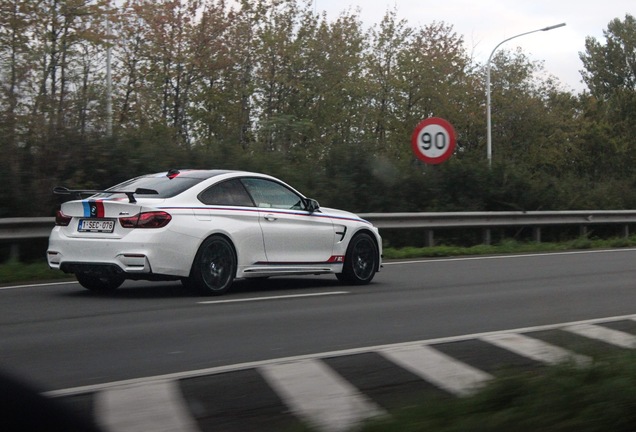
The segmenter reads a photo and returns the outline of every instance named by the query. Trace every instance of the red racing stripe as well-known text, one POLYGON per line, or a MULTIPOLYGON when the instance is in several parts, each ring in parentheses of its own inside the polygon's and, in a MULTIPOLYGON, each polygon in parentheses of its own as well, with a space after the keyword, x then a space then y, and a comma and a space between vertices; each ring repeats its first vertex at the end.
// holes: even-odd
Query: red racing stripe
POLYGON ((97 213, 96 217, 101 218, 102 218, 105 216, 105 212, 103 200, 96 200, 95 203, 97 209, 97 213))

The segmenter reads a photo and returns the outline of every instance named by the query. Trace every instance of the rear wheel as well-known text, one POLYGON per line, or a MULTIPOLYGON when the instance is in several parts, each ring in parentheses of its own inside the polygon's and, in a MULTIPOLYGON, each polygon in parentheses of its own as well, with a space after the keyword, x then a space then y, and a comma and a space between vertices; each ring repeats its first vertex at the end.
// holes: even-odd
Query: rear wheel
POLYGON ((200 293, 206 295, 220 295, 224 293, 229 289, 233 282, 237 266, 236 255, 233 246, 226 238, 219 236, 212 236, 204 241, 197 253, 191 271, 190 276, 185 284, 187 286, 191 286, 200 293))
POLYGON ((89 290, 97 292, 111 292, 117 289, 124 282, 125 278, 123 275, 109 274, 111 275, 101 275, 86 273, 75 273, 76 277, 81 286, 89 290))
POLYGON ((343 267, 343 272, 336 275, 339 280, 344 283, 354 285, 362 285, 370 283, 376 272, 378 265, 378 252, 376 244, 369 234, 361 233, 353 237, 348 246, 343 267))

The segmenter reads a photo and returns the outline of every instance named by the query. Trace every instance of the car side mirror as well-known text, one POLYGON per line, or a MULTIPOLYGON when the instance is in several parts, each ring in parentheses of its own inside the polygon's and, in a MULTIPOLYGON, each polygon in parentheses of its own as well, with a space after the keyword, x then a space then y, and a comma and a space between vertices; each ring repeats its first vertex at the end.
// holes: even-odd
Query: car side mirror
POLYGON ((320 207, 319 202, 313 199, 305 199, 305 210, 306 210, 311 213, 315 212, 315 211, 319 210, 320 207))

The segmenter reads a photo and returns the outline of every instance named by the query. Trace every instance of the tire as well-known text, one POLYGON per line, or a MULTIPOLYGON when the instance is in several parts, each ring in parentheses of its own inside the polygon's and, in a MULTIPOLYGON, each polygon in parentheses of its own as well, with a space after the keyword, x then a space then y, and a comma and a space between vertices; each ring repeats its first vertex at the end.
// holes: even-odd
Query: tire
POLYGON ((76 273, 75 275, 81 286, 91 291, 98 292, 110 292, 114 291, 121 286, 125 279, 124 275, 109 274, 111 275, 100 275, 85 273, 76 273))
POLYGON ((205 240, 197 252, 189 277, 183 285, 192 287, 196 291, 204 295, 220 295, 225 293, 231 287, 236 273, 237 265, 236 253, 233 246, 226 238, 219 236, 212 236, 205 240))
POLYGON ((353 237, 348 246, 343 267, 343 272, 335 275, 341 282, 351 285, 362 285, 370 283, 376 273, 378 266, 378 250, 376 244, 371 236, 365 233, 360 233, 353 237))

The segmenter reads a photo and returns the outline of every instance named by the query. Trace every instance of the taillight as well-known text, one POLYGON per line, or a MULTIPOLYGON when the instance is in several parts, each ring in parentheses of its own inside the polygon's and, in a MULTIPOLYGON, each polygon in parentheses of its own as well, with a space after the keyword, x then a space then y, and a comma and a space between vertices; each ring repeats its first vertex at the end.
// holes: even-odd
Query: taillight
POLYGON ((169 213, 161 211, 156 211, 150 212, 141 213, 135 216, 118 218, 122 227, 127 228, 160 228, 166 226, 171 220, 171 216, 169 213))
POLYGON ((61 210, 56 211, 55 224, 57 226, 68 226, 70 223, 73 217, 65 215, 61 210))

